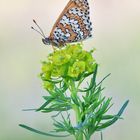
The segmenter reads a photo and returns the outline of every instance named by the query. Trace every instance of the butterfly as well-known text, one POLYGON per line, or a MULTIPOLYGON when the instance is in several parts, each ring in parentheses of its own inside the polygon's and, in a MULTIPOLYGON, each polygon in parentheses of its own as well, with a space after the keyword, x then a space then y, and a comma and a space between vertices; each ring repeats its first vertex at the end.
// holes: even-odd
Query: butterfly
POLYGON ((34 19, 33 22, 38 26, 39 30, 39 31, 32 27, 31 28, 35 30, 43 36, 43 40, 42 38, 43 43, 47 45, 51 45, 56 47, 60 47, 64 46, 68 43, 70 43, 82 41, 92 36, 92 22, 90 21, 90 17, 89 4, 87 0, 70 0, 62 12, 59 17, 56 21, 53 27, 49 36, 50 37, 46 37, 43 31, 34 19))

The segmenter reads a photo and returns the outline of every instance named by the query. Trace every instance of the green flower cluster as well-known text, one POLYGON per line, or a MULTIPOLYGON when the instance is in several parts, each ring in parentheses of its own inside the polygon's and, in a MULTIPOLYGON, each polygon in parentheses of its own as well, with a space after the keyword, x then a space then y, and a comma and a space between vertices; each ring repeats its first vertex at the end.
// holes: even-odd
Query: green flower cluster
POLYGON ((79 77, 84 74, 92 73, 95 69, 96 64, 95 60, 92 55, 93 51, 88 52, 88 51, 83 50, 82 46, 83 45, 79 43, 77 44, 69 44, 65 47, 61 49, 56 50, 47 57, 47 60, 42 62, 42 68, 41 77, 44 82, 44 87, 51 90, 53 87, 53 83, 49 81, 51 81, 55 79, 75 79, 79 77))

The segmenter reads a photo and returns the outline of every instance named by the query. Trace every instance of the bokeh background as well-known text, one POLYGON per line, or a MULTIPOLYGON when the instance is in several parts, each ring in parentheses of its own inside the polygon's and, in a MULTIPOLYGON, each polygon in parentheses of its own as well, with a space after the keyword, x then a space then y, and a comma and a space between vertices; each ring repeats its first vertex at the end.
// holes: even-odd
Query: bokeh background
MULTIPOLYGON (((41 85, 41 81, 37 76, 40 71, 41 66, 40 61, 46 58, 47 54, 52 51, 52 49, 43 45, 40 36, 30 29, 30 26, 33 25, 32 19, 35 18, 48 36, 51 29, 58 16, 65 6, 68 0, 4 0, 0 0, 0 140, 55 140, 55 138, 46 137, 31 133, 23 129, 18 126, 19 123, 24 123, 36 128, 46 131, 52 130, 52 122, 49 114, 36 113, 32 112, 22 112, 22 109, 38 107, 43 103, 42 95, 46 94, 41 85)), ((112 96, 113 98, 114 105, 111 110, 112 114, 118 111, 124 101, 130 98, 130 103, 127 109, 123 115, 125 119, 118 122, 104 131, 104 140, 133 140, 131 139, 140 140, 140 134, 139 132, 140 128, 139 118, 140 114, 140 61, 140 2, 137 0, 89 0, 91 11, 91 16, 94 26, 94 38, 85 41, 85 49, 90 49, 94 47, 96 48, 95 57, 100 66, 98 77, 100 79, 109 73, 112 75, 104 82, 105 89, 104 92, 107 96, 112 96)), ((96 134, 94 140, 100 140, 99 134, 96 134)), ((66 140, 74 140, 71 136, 70 138, 63 138, 66 140)))

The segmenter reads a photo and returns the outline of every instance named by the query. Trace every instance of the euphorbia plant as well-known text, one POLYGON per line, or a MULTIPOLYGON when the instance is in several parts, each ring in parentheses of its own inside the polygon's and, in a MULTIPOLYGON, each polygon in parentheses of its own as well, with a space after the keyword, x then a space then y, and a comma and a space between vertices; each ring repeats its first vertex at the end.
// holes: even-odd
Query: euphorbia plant
POLYGON ((129 101, 127 100, 123 105, 117 114, 108 114, 107 112, 113 105, 111 101, 113 99, 102 95, 103 90, 102 83, 108 75, 99 82, 97 82, 97 77, 98 65, 94 58, 92 54, 94 50, 89 51, 83 50, 83 45, 79 43, 75 44, 67 45, 64 48, 55 50, 54 52, 49 54, 46 60, 42 62, 42 69, 40 75, 41 81, 42 79, 44 89, 47 91, 47 95, 43 97, 45 102, 42 106, 34 111, 40 111, 44 113, 57 112, 53 117, 54 123, 54 130, 49 133, 43 132, 32 128, 22 124, 20 126, 37 133, 42 134, 47 136, 62 137, 66 137, 70 135, 74 136, 75 140, 89 140, 94 133, 98 131, 102 132, 102 130, 108 127, 114 123, 119 119, 126 107, 129 101), (73 122, 70 110, 73 110, 76 120, 76 122, 73 122), (67 135, 57 135, 61 132, 65 132, 67 135), (55 119, 59 116, 59 120, 55 119))

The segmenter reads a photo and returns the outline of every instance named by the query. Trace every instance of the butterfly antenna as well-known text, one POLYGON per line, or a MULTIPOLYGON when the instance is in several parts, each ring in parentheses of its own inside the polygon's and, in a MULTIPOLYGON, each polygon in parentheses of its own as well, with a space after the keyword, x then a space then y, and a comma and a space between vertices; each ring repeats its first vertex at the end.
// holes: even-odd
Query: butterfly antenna
POLYGON ((31 29, 32 29, 38 33, 42 36, 44 37, 42 38, 45 38, 44 34, 43 34, 33 27, 31 25, 31 29))
POLYGON ((45 35, 42 29, 41 28, 33 18, 33 21, 35 24, 39 29, 42 35, 45 37, 45 35))

